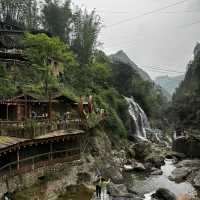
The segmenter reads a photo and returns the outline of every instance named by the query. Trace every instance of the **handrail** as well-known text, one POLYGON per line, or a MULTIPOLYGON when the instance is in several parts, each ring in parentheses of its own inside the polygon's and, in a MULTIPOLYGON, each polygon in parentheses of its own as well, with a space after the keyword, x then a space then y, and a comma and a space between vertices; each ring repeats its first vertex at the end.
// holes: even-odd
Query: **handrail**
MULTIPOLYGON (((80 149, 78 148, 72 148, 70 149, 57 151, 45 153, 36 155, 37 156, 33 156, 20 160, 19 159, 19 163, 20 163, 31 160, 41 157, 51 155, 49 154, 53 155, 57 153, 63 153, 76 151, 80 151, 80 149)), ((0 168, 0 172, 1 171, 6 168, 10 167, 10 166, 18 164, 18 161, 14 161, 14 162, 9 163, 0 168)))

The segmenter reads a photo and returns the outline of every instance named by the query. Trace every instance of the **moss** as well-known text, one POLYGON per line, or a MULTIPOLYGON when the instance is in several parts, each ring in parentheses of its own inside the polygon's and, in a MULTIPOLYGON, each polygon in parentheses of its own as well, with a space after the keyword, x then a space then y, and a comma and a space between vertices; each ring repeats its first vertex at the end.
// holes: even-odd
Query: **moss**
POLYGON ((0 143, 5 143, 13 141, 12 140, 12 138, 5 136, 0 136, 0 143))

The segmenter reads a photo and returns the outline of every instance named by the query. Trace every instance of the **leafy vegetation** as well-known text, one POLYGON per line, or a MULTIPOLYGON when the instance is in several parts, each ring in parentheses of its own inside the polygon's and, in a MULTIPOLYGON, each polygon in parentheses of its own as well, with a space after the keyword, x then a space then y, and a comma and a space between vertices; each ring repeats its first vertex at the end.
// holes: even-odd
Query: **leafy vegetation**
POLYGON ((194 129, 200 129, 200 123, 199 125, 200 119, 200 52, 198 52, 194 58, 194 59, 188 66, 188 70, 187 72, 184 80, 176 91, 176 92, 173 97, 173 103, 171 108, 173 111, 173 119, 175 119, 176 123, 176 127, 183 130, 194 129))
POLYGON ((35 93, 41 97, 46 96, 59 91, 71 97, 77 99, 81 96, 87 96, 92 94, 94 98, 95 107, 104 109, 109 116, 105 126, 110 129, 113 133, 124 136, 127 135, 127 119, 128 105, 123 96, 133 96, 144 109, 149 116, 154 120, 162 117, 162 107, 167 102, 161 91, 154 86, 153 82, 146 81, 128 64, 113 61, 102 52, 98 50, 98 37, 102 24, 100 18, 95 11, 89 12, 87 10, 76 7, 75 10, 71 9, 70 1, 66 0, 63 4, 58 4, 58 1, 46 0, 38 12, 38 6, 36 1, 30 0, 26 2, 18 0, 14 10, 9 10, 11 1, 0 0, 0 9, 8 8, 7 12, 1 13, 1 20, 7 22, 11 17, 11 21, 27 31, 23 39, 22 37, 27 62, 23 65, 18 64, 12 65, 10 69, 2 63, 0 66, 0 93, 1 97, 10 96, 17 92, 22 91, 35 93), (33 34, 29 33, 30 28, 36 29, 34 33, 41 33, 39 34, 33 34), (27 3, 31 3, 32 7, 28 10, 26 9, 27 3), (21 17, 17 18, 19 12, 21 17), (22 15, 27 17, 22 19, 22 15), (35 22, 30 24, 28 21, 35 22), (39 27, 45 30, 38 29, 39 27))

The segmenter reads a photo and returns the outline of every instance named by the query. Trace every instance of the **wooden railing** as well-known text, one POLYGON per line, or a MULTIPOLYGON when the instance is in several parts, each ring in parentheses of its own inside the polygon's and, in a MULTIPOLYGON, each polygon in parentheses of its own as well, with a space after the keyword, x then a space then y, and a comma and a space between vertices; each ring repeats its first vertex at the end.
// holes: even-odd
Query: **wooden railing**
POLYGON ((38 136, 44 135, 50 132, 61 130, 77 129, 81 130, 85 130, 90 129, 96 126, 102 121, 106 118, 100 114, 96 114, 92 113, 94 114, 89 114, 86 119, 75 118, 71 118, 66 120, 61 120, 51 121, 51 122, 47 119, 20 121, 4 121, 0 120, 0 135, 15 137, 28 139, 32 139, 38 136))
POLYGON ((63 150, 58 151, 50 152, 33 156, 23 159, 19 160, 19 162, 17 161, 12 162, 7 164, 0 168, 0 177, 4 179, 5 178, 9 176, 10 177, 15 176, 15 175, 29 172, 33 171, 39 168, 46 167, 57 163, 70 162, 75 161, 80 159, 80 148, 75 148, 71 149, 63 150))
POLYGON ((16 137, 22 138, 31 139, 38 136, 44 135, 48 133, 54 131, 63 130, 76 129, 80 129, 82 130, 86 128, 85 122, 79 119, 71 119, 67 120, 59 121, 54 121, 50 122, 47 120, 42 120, 38 121, 38 120, 30 122, 26 121, 0 121, 0 135, 16 137))

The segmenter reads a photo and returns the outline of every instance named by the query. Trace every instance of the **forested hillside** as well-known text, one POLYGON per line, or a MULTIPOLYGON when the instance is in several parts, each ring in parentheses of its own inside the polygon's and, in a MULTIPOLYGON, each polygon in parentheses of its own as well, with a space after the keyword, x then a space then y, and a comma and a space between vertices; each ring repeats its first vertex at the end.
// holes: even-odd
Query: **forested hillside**
POLYGON ((194 58, 188 65, 188 70, 187 72, 184 80, 176 91, 176 92, 173 97, 173 106, 174 114, 176 119, 177 125, 184 129, 198 129, 199 131, 200 126, 199 121, 200 123, 200 51, 197 51, 197 47, 196 46, 194 54, 194 58))
POLYGON ((0 1, 0 7, 1 11, 0 18, 2 22, 14 24, 26 33, 17 38, 16 44, 20 44, 20 48, 23 48, 25 62, 22 63, 18 62, 13 63, 12 67, 8 67, 4 62, 0 62, 0 94, 1 98, 9 97, 20 92, 33 93, 39 96, 49 96, 54 93, 60 92, 77 100, 82 96, 93 95, 95 104, 99 107, 103 108, 108 112, 110 117, 107 122, 107 127, 115 133, 125 136, 127 132, 126 124, 127 120, 127 103, 123 96, 133 96, 143 108, 152 121, 162 120, 162 116, 163 108, 166 104, 166 99, 163 95, 161 90, 154 87, 154 83, 143 78, 131 65, 131 63, 125 63, 111 59, 98 49, 99 42, 97 37, 102 26, 101 18, 93 11, 89 13, 86 9, 76 8, 72 10, 70 1, 66 1, 63 5, 58 4, 57 1, 47 1, 42 5, 38 5, 36 0, 31 0, 27 1, 17 0, 19 4, 14 4, 14 9, 9 6, 12 1, 0 1))

